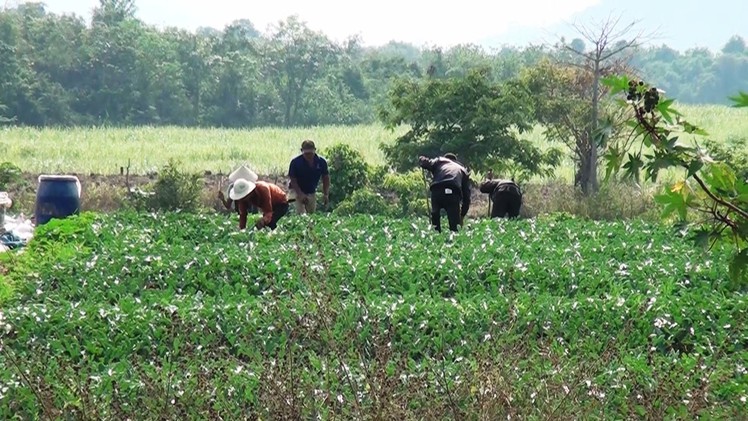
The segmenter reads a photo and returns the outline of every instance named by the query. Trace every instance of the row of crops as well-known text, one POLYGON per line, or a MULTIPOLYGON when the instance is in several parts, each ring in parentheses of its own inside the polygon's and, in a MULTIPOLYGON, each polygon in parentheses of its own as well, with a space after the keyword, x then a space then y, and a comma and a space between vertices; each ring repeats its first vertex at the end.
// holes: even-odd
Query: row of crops
POLYGON ((734 419, 746 413, 748 346, 745 294, 733 291, 726 273, 728 252, 697 250, 677 231, 641 222, 596 222, 558 216, 523 221, 474 221, 458 234, 436 234, 425 220, 400 220, 363 216, 348 218, 290 216, 276 232, 237 232, 235 221, 216 215, 122 213, 115 215, 86 214, 41 226, 24 254, 4 256, 15 297, 0 306, 0 418, 28 419, 44 415, 98 419, 311 419, 417 419, 580 418, 590 419, 711 417, 734 419))

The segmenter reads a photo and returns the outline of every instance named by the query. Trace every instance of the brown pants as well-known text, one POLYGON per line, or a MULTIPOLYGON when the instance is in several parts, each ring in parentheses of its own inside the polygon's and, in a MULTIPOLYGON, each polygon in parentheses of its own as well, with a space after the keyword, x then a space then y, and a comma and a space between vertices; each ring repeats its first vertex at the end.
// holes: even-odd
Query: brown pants
POLYGON ((296 210, 297 214, 314 213, 316 210, 316 194, 310 194, 306 196, 308 200, 306 204, 297 198, 295 202, 296 210))

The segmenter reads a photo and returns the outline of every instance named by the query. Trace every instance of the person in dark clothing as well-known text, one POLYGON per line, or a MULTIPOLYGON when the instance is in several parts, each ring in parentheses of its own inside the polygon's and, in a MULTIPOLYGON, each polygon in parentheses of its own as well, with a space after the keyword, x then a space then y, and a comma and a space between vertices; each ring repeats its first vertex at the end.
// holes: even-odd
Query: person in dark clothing
POLYGON ((470 181, 467 169, 457 162, 455 154, 445 154, 444 156, 431 159, 424 156, 419 156, 419 163, 420 167, 430 171, 434 177, 430 186, 431 196, 431 214, 432 224, 437 231, 441 233, 441 208, 446 210, 451 231, 458 231, 457 226, 462 224, 470 206, 470 181))
POLYGON ((502 217, 514 218, 518 217, 522 203, 522 193, 518 184, 513 180, 497 179, 493 179, 491 173, 489 179, 482 182, 479 188, 480 192, 489 194, 489 198, 493 203, 493 207, 491 213, 491 218, 504 218, 502 217))
POLYGON ((316 191, 321 178, 323 186, 323 205, 328 207, 329 201, 330 178, 328 165, 327 161, 316 153, 316 147, 313 141, 309 140, 304 140, 301 146, 301 154, 296 157, 290 162, 288 175, 290 180, 289 188, 293 193, 292 195, 296 205, 297 214, 314 213, 316 210, 316 191))

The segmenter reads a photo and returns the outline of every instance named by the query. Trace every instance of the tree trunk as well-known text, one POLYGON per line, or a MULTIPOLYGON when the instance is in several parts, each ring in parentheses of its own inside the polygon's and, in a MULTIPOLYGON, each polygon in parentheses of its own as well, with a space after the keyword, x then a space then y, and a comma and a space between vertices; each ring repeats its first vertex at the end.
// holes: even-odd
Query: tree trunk
POLYGON ((200 124, 201 122, 200 114, 201 94, 201 86, 200 88, 201 82, 198 78, 196 85, 196 90, 193 101, 193 116, 195 124, 200 124))
POLYGON ((578 166, 575 175, 575 185, 581 188, 584 195, 588 195, 594 193, 593 187, 594 183, 590 178, 591 171, 590 168, 592 166, 590 160, 590 153, 586 150, 579 158, 578 166))
POLYGON ((591 120, 590 132, 588 135, 589 148, 587 156, 587 168, 585 180, 587 182, 582 186, 583 190, 586 195, 597 192, 599 188, 597 177, 597 170, 598 152, 597 137, 599 113, 599 94, 600 72, 600 60, 599 57, 594 63, 591 120))
POLYGON ((289 87, 288 91, 284 100, 284 126, 287 128, 291 126, 292 114, 292 95, 290 87, 289 87))

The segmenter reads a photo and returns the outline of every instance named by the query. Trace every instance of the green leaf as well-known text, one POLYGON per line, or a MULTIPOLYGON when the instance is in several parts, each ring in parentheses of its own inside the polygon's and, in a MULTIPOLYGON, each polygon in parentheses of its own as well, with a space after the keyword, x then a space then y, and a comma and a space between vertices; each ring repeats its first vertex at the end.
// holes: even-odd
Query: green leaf
POLYGON ((654 198, 655 202, 663 206, 662 218, 666 218, 676 212, 677 212, 681 220, 685 220, 687 213, 687 206, 690 199, 686 187, 685 181, 681 181, 666 189, 665 194, 656 195, 654 198))
POLYGON ((748 282, 748 249, 743 249, 743 250, 735 254, 729 265, 729 272, 733 285, 743 288, 748 282))
POLYGON ((687 177, 691 177, 694 175, 703 167, 704 163, 701 159, 695 159, 689 164, 688 169, 687 177))
POLYGON ((685 132, 689 134, 694 134, 698 135, 707 136, 709 135, 707 131, 684 120, 680 122, 685 132))
POLYGON ((617 174, 621 164, 623 158, 623 154, 615 147, 611 147, 605 155, 604 158, 606 162, 606 174, 604 180, 607 181, 610 179, 611 175, 617 174))
POLYGON ((614 95, 620 92, 625 91, 628 89, 629 78, 623 74, 623 76, 611 75, 612 76, 605 77, 600 80, 603 85, 610 88, 610 94, 614 95))
POLYGON ((671 99, 660 102, 656 107, 656 109, 669 124, 673 124, 673 119, 671 114, 677 115, 681 115, 678 111, 670 108, 674 101, 674 99, 671 99))
POLYGON ((707 248, 708 247, 711 234, 709 230, 703 229, 699 229, 694 235, 693 240, 697 247, 707 248))
POLYGON ((643 142, 644 146, 649 147, 651 147, 653 143, 652 140, 651 134, 647 133, 646 133, 643 138, 643 142))
POLYGON ((711 188, 724 192, 732 192, 735 190, 737 178, 733 170, 727 165, 723 163, 716 163, 709 166, 710 172, 704 176, 711 188))
POLYGON ((748 203, 748 183, 747 183, 741 179, 737 179, 735 182, 735 191, 736 195, 735 199, 737 207, 746 208, 745 204, 748 203))
POLYGON ((625 169, 628 176, 633 179, 638 179, 640 172, 644 165, 644 163, 639 153, 638 152, 635 156, 630 153, 628 155, 628 160, 623 167, 625 169))
POLYGON ((730 100, 734 102, 733 107, 748 107, 748 93, 747 93, 740 91, 737 96, 729 97, 730 100))

